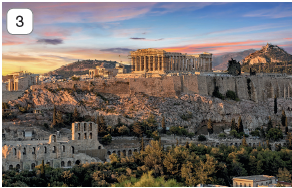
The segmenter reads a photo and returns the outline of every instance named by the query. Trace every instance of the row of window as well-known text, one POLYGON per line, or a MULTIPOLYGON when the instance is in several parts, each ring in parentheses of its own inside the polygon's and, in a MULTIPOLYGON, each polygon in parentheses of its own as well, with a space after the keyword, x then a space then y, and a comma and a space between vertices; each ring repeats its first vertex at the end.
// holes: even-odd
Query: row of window
MULTIPOLYGON (((92 123, 89 123, 88 131, 92 131, 92 123)), ((79 122, 77 125, 77 131, 78 131, 82 130, 80 129, 81 127, 79 122)), ((83 131, 86 131, 86 123, 84 123, 84 127, 83 131)))
MULTIPOLYGON (((81 134, 79 132, 78 134, 78 140, 82 139, 81 138, 81 134)), ((84 139, 87 139, 87 133, 84 133, 84 139)), ((88 139, 92 139, 92 133, 90 133, 88 139)))
MULTIPOLYGON (((56 146, 53 146, 52 151, 54 153, 56 153, 56 146)), ((35 146, 34 148, 33 146, 32 154, 36 154, 35 146)), ((14 148, 14 155, 17 155, 17 150, 18 149, 14 148)), ((26 148, 24 148, 23 151, 23 155, 26 155, 26 148)), ((74 148, 75 147, 71 146, 71 150, 74 155, 74 148)), ((44 147, 44 153, 47 153, 47 147, 44 147)), ((62 151, 65 152, 66 150, 65 151, 65 147, 63 144, 62 149, 62 151)))
MULTIPOLYGON (((240 183, 239 187, 243 187, 247 187, 246 184, 245 182, 244 185, 245 186, 242 186, 242 183, 240 183)), ((255 187, 257 187, 259 185, 257 182, 255 187)), ((265 185, 268 185, 268 182, 265 182, 265 185)), ((236 187, 238 187, 238 183, 236 183, 236 187)), ((251 184, 249 184, 248 187, 252 187, 251 186, 251 184)), ((264 185, 264 183, 259 184, 262 185, 264 185)), ((270 181, 270 185, 272 182, 273 181, 270 181)))

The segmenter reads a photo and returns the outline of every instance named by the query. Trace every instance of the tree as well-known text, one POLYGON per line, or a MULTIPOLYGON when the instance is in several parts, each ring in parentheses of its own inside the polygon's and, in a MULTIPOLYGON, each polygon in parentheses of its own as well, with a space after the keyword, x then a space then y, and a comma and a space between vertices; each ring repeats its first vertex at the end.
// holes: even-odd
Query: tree
POLYGON ((199 141, 206 141, 206 137, 203 135, 199 135, 198 140, 199 141))
POLYGON ((237 127, 238 133, 244 132, 242 121, 241 116, 240 116, 238 120, 238 129, 237 127))
POLYGON ((73 122, 78 122, 79 118, 79 114, 76 107, 75 107, 72 117, 73 118, 73 122))
POLYGON ((243 135, 242 144, 245 148, 246 147, 248 146, 246 140, 245 135, 243 135))
POLYGON ((102 115, 98 117, 99 122, 98 127, 98 135, 100 136, 104 136, 106 133, 107 128, 106 127, 105 121, 103 116, 102 115))
POLYGON ((162 118, 161 125, 162 129, 162 133, 165 134, 166 132, 165 119, 164 115, 162 118))
POLYGON ((288 132, 288 126, 286 126, 285 129, 285 133, 287 136, 288 132))
POLYGON ((233 117, 231 124, 231 130, 237 130, 236 124, 235 123, 235 119, 233 117))
POLYGON ((266 135, 266 139, 267 138, 270 140, 277 141, 284 138, 283 137, 282 131, 276 128, 271 128, 266 135))
POLYGON ((54 104, 53 115, 53 121, 51 127, 52 125, 52 129, 56 124, 56 108, 54 104))
POLYGON ((142 137, 143 133, 143 130, 141 124, 139 122, 135 122, 132 128, 132 129, 134 133, 137 137, 142 137))
POLYGON ((281 121, 282 126, 285 127, 288 125, 287 122, 287 118, 284 110, 282 110, 282 114, 281 121))
POLYGON ((122 135, 124 135, 128 133, 129 132, 129 128, 126 126, 124 125, 118 128, 118 132, 122 135))
POLYGON ((108 134, 102 137, 102 143, 106 145, 110 144, 112 142, 112 138, 110 134, 108 134))
POLYGON ((42 160, 41 169, 41 175, 43 178, 45 173, 44 164, 44 160, 42 160))
POLYGON ((271 121, 271 116, 269 116, 268 126, 266 130, 267 133, 271 128, 273 128, 272 119, 271 121))
POLYGON ((144 145, 143 136, 141 139, 141 146, 140 150, 143 151, 144 151, 145 147, 144 149, 144 145))
POLYGON ((207 128, 210 135, 211 134, 213 133, 213 124, 211 120, 212 119, 209 119, 207 124, 207 128))
POLYGON ((283 168, 279 168, 278 171, 277 178, 278 176, 278 181, 282 181, 292 183, 291 178, 292 175, 291 174, 286 168, 282 169, 283 168))
POLYGON ((57 114, 56 122, 60 125, 63 125, 64 121, 63 119, 63 115, 62 112, 58 111, 57 114))
POLYGON ((274 113, 277 114, 277 98, 275 94, 274 101, 274 113))

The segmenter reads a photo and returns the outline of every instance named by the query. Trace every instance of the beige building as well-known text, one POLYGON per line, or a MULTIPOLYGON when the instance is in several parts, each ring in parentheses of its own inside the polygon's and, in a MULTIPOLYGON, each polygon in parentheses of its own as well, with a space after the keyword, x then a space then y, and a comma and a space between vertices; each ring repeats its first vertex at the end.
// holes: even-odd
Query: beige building
MULTIPOLYGON (((11 91, 23 91, 27 89, 32 85, 35 85, 39 83, 39 76, 38 74, 34 74, 23 71, 19 72, 18 72, 7 75, 8 78, 6 86, 7 88, 4 90, 11 91)), ((2 85, 3 87, 3 84, 2 85)))
POLYGON ((185 72, 212 72, 212 54, 204 52, 203 54, 188 55, 185 53, 171 52, 167 52, 163 50, 149 48, 147 49, 139 49, 136 51, 130 51, 132 69, 133 73, 146 73, 144 72, 153 73, 158 73, 185 72))
POLYGON ((233 179, 233 187, 251 187, 268 186, 273 186, 271 185, 276 184, 276 177, 272 176, 264 175, 253 175, 255 176, 251 176, 235 177, 233 179))

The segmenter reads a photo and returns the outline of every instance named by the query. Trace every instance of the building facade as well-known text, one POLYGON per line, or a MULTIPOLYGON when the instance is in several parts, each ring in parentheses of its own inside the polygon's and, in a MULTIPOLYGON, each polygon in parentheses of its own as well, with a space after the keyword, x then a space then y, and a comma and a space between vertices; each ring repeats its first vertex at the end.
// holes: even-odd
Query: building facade
POLYGON ((253 176, 234 177, 233 180, 233 187, 252 187, 267 186, 271 185, 276 184, 276 178, 275 176, 261 175, 255 175, 253 176))
MULTIPOLYGON (((58 135, 54 134, 50 135, 48 140, 22 140, 18 141, 5 139, 2 138, 2 170, 8 170, 14 168, 22 170, 32 170, 37 165, 41 164, 43 159, 45 164, 49 164, 50 166, 55 168, 62 167, 70 167, 76 164, 85 163, 96 162, 100 162, 104 161, 107 156, 106 149, 99 143, 97 133, 98 129, 96 124, 92 122, 77 122, 72 124, 72 140, 66 140, 62 139, 58 140, 58 135)), ((19 134, 23 134, 20 131, 19 134)), ((27 138, 30 135, 26 135, 27 138)))
POLYGON ((212 54, 204 52, 203 54, 188 55, 185 53, 171 52, 167 52, 163 50, 149 48, 147 49, 139 49, 136 51, 130 51, 132 70, 133 73, 146 73, 144 72, 153 73, 157 73, 162 74, 160 73, 181 72, 212 72, 212 54))
POLYGON ((6 83, 6 90, 9 91, 23 91, 27 89, 31 86, 33 85, 37 85, 39 82, 39 76, 38 74, 34 74, 23 71, 19 72, 18 72, 7 75, 8 79, 6 83))

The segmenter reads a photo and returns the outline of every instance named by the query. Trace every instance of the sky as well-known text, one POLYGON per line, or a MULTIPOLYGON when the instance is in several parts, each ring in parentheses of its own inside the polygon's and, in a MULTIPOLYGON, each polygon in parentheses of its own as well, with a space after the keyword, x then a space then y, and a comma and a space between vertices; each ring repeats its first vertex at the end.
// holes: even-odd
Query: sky
POLYGON ((63 65, 79 60, 87 59, 112 60, 126 64, 130 63, 128 56, 130 51, 146 48, 156 48, 171 52, 178 52, 192 54, 207 52, 218 55, 228 52, 236 52, 251 49, 258 50, 268 42, 280 46, 291 54, 292 50, 292 3, 270 3, 266 2, 252 3, 212 3, 208 2, 202 3, 197 2, 177 3, 150 2, 138 3, 125 3, 121 2, 117 3, 73 3, 67 2, 61 3, 2 3, 2 75, 23 70, 38 74, 45 73, 56 69, 63 65), (33 32, 28 35, 11 35, 7 32, 6 23, 7 11, 12 8, 29 8, 33 13, 34 27, 33 32))

